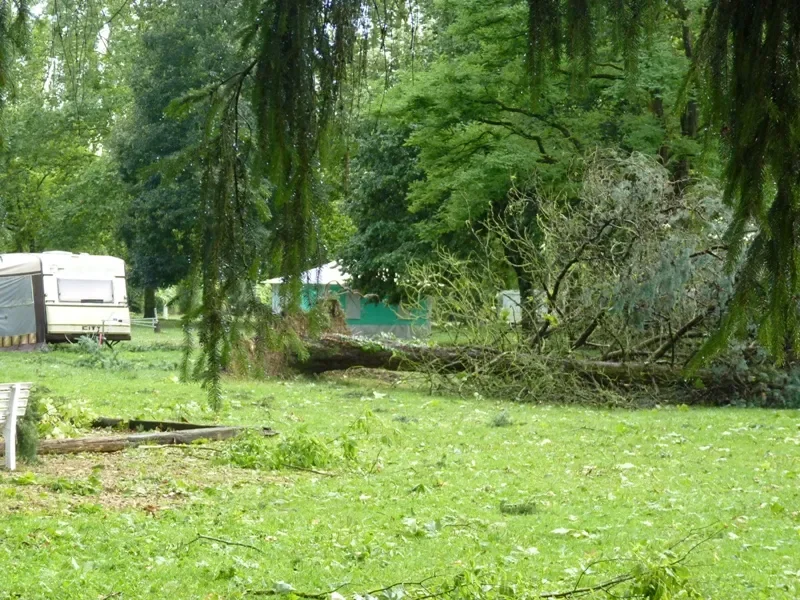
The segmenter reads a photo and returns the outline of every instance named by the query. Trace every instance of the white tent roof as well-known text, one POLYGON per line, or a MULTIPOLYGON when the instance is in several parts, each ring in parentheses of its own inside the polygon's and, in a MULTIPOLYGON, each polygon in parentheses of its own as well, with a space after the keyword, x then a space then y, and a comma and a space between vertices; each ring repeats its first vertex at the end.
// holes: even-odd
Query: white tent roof
MULTIPOLYGON (((331 262, 326 264, 302 273, 301 277, 304 284, 317 285, 345 285, 350 281, 351 276, 343 271, 337 262, 331 262)), ((266 283, 273 284, 283 284, 283 278, 275 278, 267 281, 266 283)))

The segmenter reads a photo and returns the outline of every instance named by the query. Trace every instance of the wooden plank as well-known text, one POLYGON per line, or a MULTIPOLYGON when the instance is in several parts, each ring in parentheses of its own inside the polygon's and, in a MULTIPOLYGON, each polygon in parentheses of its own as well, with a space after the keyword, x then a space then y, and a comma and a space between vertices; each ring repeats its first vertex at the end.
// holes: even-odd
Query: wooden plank
MULTIPOLYGON (((70 454, 86 452, 109 453, 148 444, 161 445, 187 444, 202 439, 213 441, 229 439, 238 435, 247 429, 243 427, 204 427, 204 428, 180 431, 138 434, 133 434, 125 436, 103 436, 58 440, 46 440, 39 443, 39 454, 70 454)), ((261 432, 265 435, 276 435, 273 430, 266 428, 261 432)))
MULTIPOLYGON (((18 401, 24 400, 27 401, 29 397, 29 394, 24 392, 19 392, 21 393, 16 396, 18 401)), ((5 397, 0 397, 0 403, 7 405, 10 397, 10 395, 9 395, 5 397)))
MULTIPOLYGON (((6 423, 9 410, 9 405, 8 401, 0 401, 0 424, 6 423)), ((16 411, 17 417, 21 417, 25 415, 27 408, 28 403, 28 399, 24 398, 16 404, 16 411)))
MULTIPOLYGON (((0 411, 3 415, 7 414, 9 405, 8 401, 0 401, 0 411)), ((26 398, 17 402, 17 407, 18 411, 27 407, 28 403, 28 399, 26 398)), ((18 417, 25 413, 24 412, 22 413, 18 413, 18 417)))
MULTIPOLYGON (((21 390, 17 395, 17 399, 27 398, 30 396, 29 392, 24 390, 21 390)), ((9 393, 4 393, 0 394, 0 401, 8 402, 7 401, 11 395, 10 391, 9 393)))
MULTIPOLYGON (((30 382, 21 382, 17 383, 0 383, 0 426, 11 422, 16 423, 16 419, 24 415, 26 411, 28 402, 30 389, 32 385, 30 382), (9 415, 12 408, 15 414, 13 419, 9 420, 9 415), (15 406, 12 405, 12 399, 15 399, 15 406)), ((9 427, 4 427, 5 432, 4 437, 8 446, 9 437, 15 438, 16 428, 11 433, 9 427)))
POLYGON ((29 389, 34 385, 30 382, 12 382, 8 383, 0 383, 0 391, 6 391, 10 390, 12 386, 16 385, 20 385, 24 389, 29 389))
POLYGON ((12 471, 16 470, 16 423, 17 417, 16 394, 19 386, 14 386, 9 402, 9 407, 6 416, 6 423, 4 428, 5 448, 5 465, 7 470, 12 471))

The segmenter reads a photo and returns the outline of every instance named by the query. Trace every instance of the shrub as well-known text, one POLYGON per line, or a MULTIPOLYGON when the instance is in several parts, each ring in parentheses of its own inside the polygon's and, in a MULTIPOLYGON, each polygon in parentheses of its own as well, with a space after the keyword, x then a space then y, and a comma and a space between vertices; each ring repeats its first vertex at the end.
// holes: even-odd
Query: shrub
POLYGON ((309 468, 324 468, 329 466, 335 461, 335 456, 329 444, 317 437, 308 434, 304 429, 300 432, 282 441, 272 454, 272 468, 292 467, 309 468))
POLYGON ((86 400, 74 399, 69 399, 61 397, 46 397, 39 400, 39 405, 38 409, 41 415, 38 424, 38 434, 42 437, 60 439, 76 436, 81 430, 90 427, 97 415, 89 408, 89 404, 86 400))
POLYGON ((244 468, 255 469, 279 469, 288 467, 311 468, 322 468, 330 466, 336 458, 332 449, 325 441, 315 436, 309 435, 306 431, 302 430, 297 433, 288 437, 275 446, 259 433, 255 431, 248 431, 238 436, 226 446, 221 455, 221 461, 244 468))
POLYGON ((17 452, 20 459, 26 462, 34 462, 37 460, 39 443, 39 425, 42 415, 37 391, 35 388, 30 391, 27 408, 24 416, 17 421, 17 452))
POLYGON ((75 347, 82 357, 76 361, 76 365, 85 367, 109 370, 122 370, 130 368, 131 364, 127 361, 120 358, 114 349, 100 344, 96 339, 88 336, 81 336, 77 341, 75 347))

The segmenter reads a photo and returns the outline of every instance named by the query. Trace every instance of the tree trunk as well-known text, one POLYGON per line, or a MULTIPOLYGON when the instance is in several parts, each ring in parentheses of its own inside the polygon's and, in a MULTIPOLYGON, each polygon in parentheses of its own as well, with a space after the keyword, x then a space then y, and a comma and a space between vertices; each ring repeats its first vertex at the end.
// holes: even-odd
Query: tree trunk
MULTIPOLYGON (((688 101, 681 117, 681 133, 683 137, 694 139, 697 137, 699 128, 699 109, 698 102, 693 99, 688 101)), ((675 180, 678 191, 682 193, 690 183, 691 169, 691 163, 689 157, 683 157, 675 166, 673 176, 675 180)), ((682 28, 682 37, 685 56, 689 61, 693 60, 694 54, 694 47, 692 33, 687 21, 689 14, 684 7, 681 14, 684 21, 682 28)))
POLYGON ((535 294, 536 289, 523 268, 515 268, 520 296, 520 326, 528 338, 532 339, 536 332, 538 302, 535 294))
POLYGON ((144 291, 144 312, 143 314, 144 318, 156 318, 156 289, 152 287, 146 287, 144 291))

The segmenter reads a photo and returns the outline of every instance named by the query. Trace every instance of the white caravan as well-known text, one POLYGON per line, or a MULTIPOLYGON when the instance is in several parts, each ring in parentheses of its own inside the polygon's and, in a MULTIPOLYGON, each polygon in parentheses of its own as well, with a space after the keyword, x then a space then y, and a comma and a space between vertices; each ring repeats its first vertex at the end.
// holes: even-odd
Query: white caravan
POLYGON ((0 346, 10 347, 45 341, 52 342, 71 341, 83 335, 98 335, 109 341, 129 340, 131 327, 126 285, 124 260, 118 258, 66 252, 46 252, 37 254, 0 254, 0 346))

